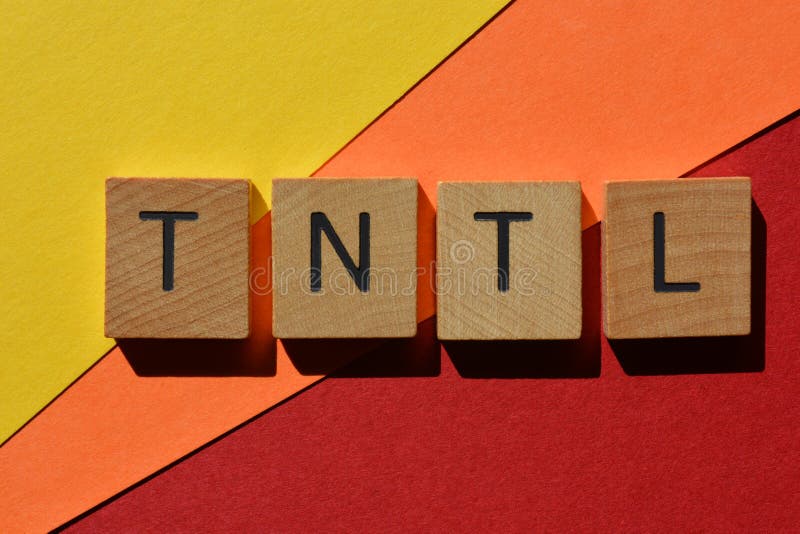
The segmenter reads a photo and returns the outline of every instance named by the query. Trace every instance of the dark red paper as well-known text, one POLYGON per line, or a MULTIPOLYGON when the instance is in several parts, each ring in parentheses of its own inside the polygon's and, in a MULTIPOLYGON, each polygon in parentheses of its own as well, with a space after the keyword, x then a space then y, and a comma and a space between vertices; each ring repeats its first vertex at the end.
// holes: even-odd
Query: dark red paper
POLYGON ((447 345, 439 357, 430 320, 416 341, 374 351, 339 373, 232 433, 75 523, 72 530, 253 530, 258 531, 385 530, 662 530, 767 531, 796 529, 800 523, 800 324, 796 308, 800 286, 800 183, 800 118, 795 117, 697 170, 692 176, 752 176, 754 193, 754 333, 746 339, 703 340, 687 344, 654 341, 613 346, 599 336, 598 226, 586 230, 583 245, 594 250, 587 258, 586 320, 595 322, 579 344, 513 344, 447 345))

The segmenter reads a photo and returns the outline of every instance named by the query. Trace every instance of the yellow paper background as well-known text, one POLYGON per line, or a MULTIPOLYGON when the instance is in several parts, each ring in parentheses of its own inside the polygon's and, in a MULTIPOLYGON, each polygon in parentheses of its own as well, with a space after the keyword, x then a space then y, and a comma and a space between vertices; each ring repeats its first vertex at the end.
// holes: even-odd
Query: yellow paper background
MULTIPOLYGON (((400 2, 341 1, 279 2, 3 2, 0 29, 0 203, 0 318, 0 442, 7 438, 111 347, 114 341, 103 338, 104 222, 103 180, 108 176, 251 177, 266 199, 273 176, 305 176, 314 171, 502 7, 505 1, 437 2, 415 0, 400 2)), ((265 204, 255 206, 253 217, 264 215, 265 204)))

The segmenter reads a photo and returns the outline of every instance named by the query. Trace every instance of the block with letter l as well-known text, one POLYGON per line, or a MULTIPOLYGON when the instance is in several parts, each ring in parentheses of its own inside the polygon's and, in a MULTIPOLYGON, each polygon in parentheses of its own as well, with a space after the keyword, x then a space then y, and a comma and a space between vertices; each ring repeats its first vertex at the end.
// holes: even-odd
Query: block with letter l
POLYGON ((416 334, 417 234, 417 180, 404 178, 358 179, 336 178, 274 179, 272 188, 273 320, 273 334, 278 338, 375 338, 412 337, 416 334))
POLYGON ((747 335, 750 331, 751 287, 751 187, 749 178, 677 179, 606 183, 606 212, 603 224, 603 246, 604 326, 607 337, 621 339, 747 335))
POLYGON ((242 339, 249 335, 249 181, 241 179, 197 179, 109 178, 106 182, 106 274, 105 333, 108 338, 213 338, 242 339))

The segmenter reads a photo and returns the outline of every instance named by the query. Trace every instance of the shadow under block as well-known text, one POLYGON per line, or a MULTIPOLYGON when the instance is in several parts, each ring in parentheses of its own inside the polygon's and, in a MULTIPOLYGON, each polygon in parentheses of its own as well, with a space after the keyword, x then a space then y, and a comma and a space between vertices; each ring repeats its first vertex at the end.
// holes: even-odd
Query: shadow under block
POLYGON ((416 179, 393 178, 379 179, 303 179, 275 179, 272 185, 273 333, 276 338, 389 338, 412 337, 416 334, 417 234, 417 212, 418 188, 416 179))
POLYGON ((579 182, 524 182, 484 183, 441 182, 438 187, 437 226, 437 311, 438 337, 443 340, 540 340, 577 339, 581 336, 582 314, 581 188, 579 182))
POLYGON ((750 332, 751 266, 751 186, 749 178, 727 178, 606 183, 606 215, 603 224, 603 245, 604 325, 607 338, 619 339, 745 335, 750 332))
POLYGON ((117 338, 209 338, 242 339, 249 335, 249 181, 240 179, 179 179, 111 178, 106 181, 106 271, 105 336, 117 338))

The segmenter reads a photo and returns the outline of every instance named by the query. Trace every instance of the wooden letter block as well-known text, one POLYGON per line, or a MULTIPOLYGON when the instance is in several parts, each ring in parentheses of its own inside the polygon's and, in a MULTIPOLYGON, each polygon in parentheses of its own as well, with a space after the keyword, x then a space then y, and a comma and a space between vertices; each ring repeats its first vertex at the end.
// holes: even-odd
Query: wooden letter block
POLYGON ((111 178, 106 181, 106 273, 105 336, 118 338, 246 338, 249 333, 249 180, 111 178))
POLYGON ((478 183, 442 182, 438 187, 437 228, 437 311, 438 337, 443 340, 537 340, 576 339, 580 337, 582 324, 581 281, 581 191, 579 182, 532 182, 478 183))
POLYGON ((606 215, 603 225, 603 242, 604 325, 607 338, 639 338, 744 335, 750 332, 751 239, 751 188, 749 178, 717 178, 607 183, 606 188, 606 215))
POLYGON ((388 178, 384 179, 274 179, 272 193, 273 311, 273 334, 279 338, 376 338, 413 337, 416 333, 417 179, 388 178))

